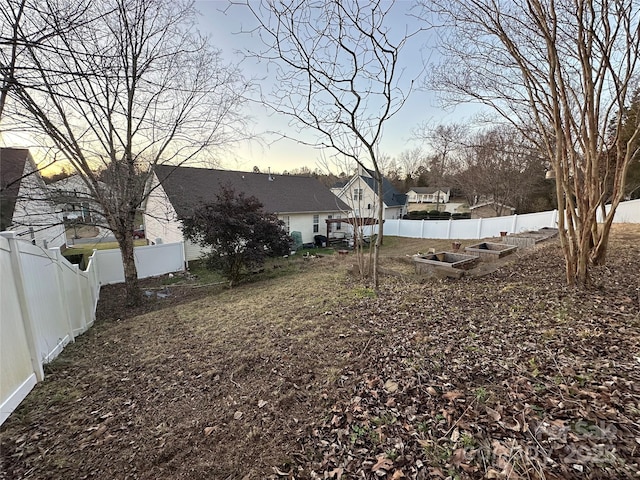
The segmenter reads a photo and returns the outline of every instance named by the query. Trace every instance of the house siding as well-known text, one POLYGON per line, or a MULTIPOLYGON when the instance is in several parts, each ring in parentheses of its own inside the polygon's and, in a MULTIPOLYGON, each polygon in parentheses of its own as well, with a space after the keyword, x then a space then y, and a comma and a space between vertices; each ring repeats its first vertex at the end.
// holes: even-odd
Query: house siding
MULTIPOLYGON (((333 190, 336 195, 352 209, 354 216, 364 218, 377 218, 378 198, 373 188, 359 175, 356 175, 337 193, 333 190), (354 199, 354 193, 358 190, 362 188, 362 197, 358 196, 354 199)), ((384 203, 384 219, 400 219, 405 212, 405 206, 389 206, 384 203)))
POLYGON ((151 180, 151 190, 146 203, 144 218, 145 234, 146 238, 153 243, 159 240, 164 243, 182 242, 184 240, 181 228, 181 224, 178 219, 176 212, 167 195, 163 187, 159 183, 157 176, 154 174, 151 180))
MULTIPOLYGON (((327 235, 327 227, 326 220, 330 218, 347 218, 347 212, 334 211, 332 212, 316 212, 300 214, 292 213, 277 215, 282 221, 287 215, 289 218, 289 232, 297 231, 301 233, 303 243, 310 243, 314 241, 314 235, 327 235), (318 215, 318 232, 313 232, 313 219, 314 215, 318 215)), ((345 229, 345 226, 341 226, 341 231, 345 229)), ((334 233, 336 228, 334 225, 333 229, 334 233)))
MULTIPOLYGON (((185 241, 185 258, 189 261, 198 260, 207 249, 184 239, 181 228, 181 223, 173 206, 166 192, 154 173, 150 183, 151 192, 148 197, 145 210, 145 230, 147 239, 152 242, 160 240, 164 243, 185 241)), ((323 212, 310 212, 298 213, 294 212, 277 214, 279 218, 289 217, 289 231, 299 231, 302 235, 302 242, 307 243, 313 242, 315 234, 326 235, 326 219, 330 217, 337 218, 339 214, 347 218, 347 212, 335 211, 325 211, 323 212), (319 215, 318 233, 313 232, 313 215, 319 215)))
POLYGON ((49 197, 47 188, 38 172, 35 163, 29 158, 25 165, 24 173, 20 185, 12 219, 12 225, 8 230, 15 232, 20 239, 29 241, 44 248, 56 248, 66 244, 65 228, 59 215, 57 215, 49 197))

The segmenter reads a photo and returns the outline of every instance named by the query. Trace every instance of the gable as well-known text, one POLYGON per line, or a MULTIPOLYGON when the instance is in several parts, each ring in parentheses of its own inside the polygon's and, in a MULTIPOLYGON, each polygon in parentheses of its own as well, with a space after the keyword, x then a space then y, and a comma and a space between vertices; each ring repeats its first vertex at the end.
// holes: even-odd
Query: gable
MULTIPOLYGON (((387 178, 383 177, 383 203, 388 207, 401 207, 406 204, 407 196, 406 194, 402 194, 398 192, 387 178)), ((361 176, 362 180, 377 194, 375 181, 373 178, 366 176, 361 176)))
POLYGON ((12 220, 20 188, 22 182, 29 153, 28 149, 8 148, 0 148, 0 230, 4 230, 12 224, 12 220))
POLYGON ((232 187, 236 192, 241 192, 248 196, 255 196, 263 204, 265 211, 273 213, 337 212, 350 210, 348 206, 339 199, 315 178, 309 177, 257 173, 162 165, 155 167, 155 172, 175 210, 180 219, 190 215, 197 206, 215 201, 216 197, 222 186, 232 187))

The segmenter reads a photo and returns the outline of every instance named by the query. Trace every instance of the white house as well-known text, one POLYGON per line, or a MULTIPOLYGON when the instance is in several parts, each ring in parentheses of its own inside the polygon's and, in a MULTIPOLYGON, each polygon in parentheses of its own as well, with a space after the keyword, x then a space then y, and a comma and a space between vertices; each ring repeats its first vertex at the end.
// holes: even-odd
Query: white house
POLYGON ((408 202, 411 203, 448 203, 450 199, 450 187, 415 187, 407 192, 408 202))
MULTIPOLYGON (((354 216, 362 218, 372 218, 377 216, 378 196, 376 192, 376 185, 373 177, 374 173, 366 169, 360 167, 358 172, 345 183, 334 187, 331 190, 337 197, 348 205, 353 212, 354 216)), ((384 219, 397 219, 401 218, 406 214, 407 208, 407 195, 399 193, 386 178, 383 178, 383 197, 384 219)))
MULTIPOLYGON (((296 231, 301 233, 303 243, 312 243, 315 235, 325 235, 327 229, 326 220, 333 218, 347 218, 349 214, 349 207, 337 198, 316 179, 309 177, 220 170, 162 165, 155 167, 149 186, 150 190, 145 209, 145 234, 148 241, 177 242, 184 240, 181 228, 181 219, 190 215, 200 205, 212 202, 222 186, 230 187, 249 196, 255 196, 263 204, 265 211, 276 214, 285 224, 289 233, 296 231)), ((197 260, 202 254, 201 247, 185 241, 186 260, 197 260)))
POLYGON ((44 248, 50 248, 62 246, 66 243, 65 229, 61 217, 56 213, 47 188, 33 159, 28 149, 16 148, 0 148, 0 230, 14 231, 18 237, 44 248))
MULTIPOLYGON (((80 175, 76 174, 54 182, 48 185, 53 200, 56 205, 56 209, 62 213, 63 219, 68 220, 77 220, 87 224, 106 224, 100 204, 95 199, 90 189, 84 180, 80 175)), ((102 182, 98 182, 103 188, 107 188, 102 182)))

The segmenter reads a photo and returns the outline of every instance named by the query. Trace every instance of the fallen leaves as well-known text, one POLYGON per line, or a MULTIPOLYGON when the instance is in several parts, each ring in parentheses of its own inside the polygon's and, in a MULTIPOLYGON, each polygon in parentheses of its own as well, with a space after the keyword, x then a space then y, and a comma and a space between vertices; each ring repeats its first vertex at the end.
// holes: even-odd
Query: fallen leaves
POLYGON ((222 478, 415 480, 442 479, 572 479, 633 478, 639 470, 640 430, 637 421, 640 404, 640 327, 636 288, 640 241, 612 251, 606 270, 594 268, 595 291, 583 292, 565 287, 559 252, 545 247, 482 279, 438 280, 423 284, 408 278, 382 278, 379 296, 338 304, 313 281, 323 267, 315 265, 314 277, 304 277, 314 303, 304 304, 296 297, 287 312, 278 309, 288 296, 277 290, 282 280, 263 286, 267 301, 257 296, 241 310, 229 296, 203 298, 184 323, 182 310, 157 311, 151 320, 143 317, 108 323, 84 335, 76 368, 66 359, 64 375, 59 367, 28 398, 23 423, 11 417, 2 427, 2 472, 9 478, 101 478, 118 468, 136 478, 205 478, 213 474, 222 478), (72 391, 56 397, 48 392, 60 377, 72 391), (221 322, 223 311, 237 312, 230 323, 221 322), (109 341, 111 329, 119 335, 120 342, 109 341), (136 339, 130 349, 125 349, 125 338, 136 339), (199 311, 209 311, 209 317, 200 322, 199 311))

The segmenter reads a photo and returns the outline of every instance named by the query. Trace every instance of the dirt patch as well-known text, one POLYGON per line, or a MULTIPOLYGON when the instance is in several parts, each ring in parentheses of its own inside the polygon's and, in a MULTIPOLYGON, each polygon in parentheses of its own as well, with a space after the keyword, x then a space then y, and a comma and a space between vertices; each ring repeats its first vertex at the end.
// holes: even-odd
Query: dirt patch
MULTIPOLYGON (((408 274, 385 276, 379 295, 346 274, 348 261, 337 256, 309 260, 298 273, 230 290, 171 287, 172 296, 151 299, 139 310, 124 311, 106 288, 101 296, 100 321, 47 368, 47 377, 0 429, 2 456, 0 478, 132 478, 145 479, 170 478, 389 478, 632 478, 638 474, 640 398, 640 315, 638 273, 640 266, 640 225, 615 230, 607 266, 594 269, 595 290, 584 292, 566 287, 559 245, 550 243, 519 256, 481 279, 421 279, 408 274)), ((384 258, 384 269, 399 271, 407 265, 400 251, 384 258)))

